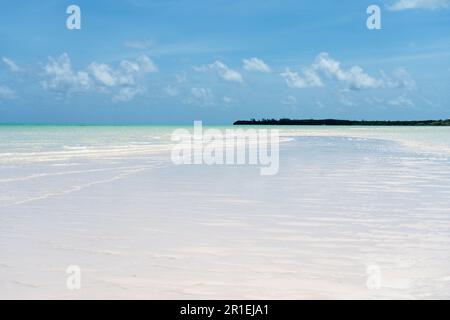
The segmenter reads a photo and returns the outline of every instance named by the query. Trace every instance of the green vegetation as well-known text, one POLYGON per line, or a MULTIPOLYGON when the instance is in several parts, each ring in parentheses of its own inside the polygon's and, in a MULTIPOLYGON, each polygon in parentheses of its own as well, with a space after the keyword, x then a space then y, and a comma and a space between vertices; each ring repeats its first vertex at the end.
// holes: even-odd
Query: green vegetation
POLYGON ((264 119, 258 120, 252 119, 250 120, 240 120, 236 121, 233 125, 327 125, 336 126, 334 125, 343 126, 450 126, 450 119, 442 120, 427 120, 405 121, 371 121, 361 120, 362 121, 353 120, 322 119, 317 120, 313 119, 303 119, 299 120, 293 119, 264 119))

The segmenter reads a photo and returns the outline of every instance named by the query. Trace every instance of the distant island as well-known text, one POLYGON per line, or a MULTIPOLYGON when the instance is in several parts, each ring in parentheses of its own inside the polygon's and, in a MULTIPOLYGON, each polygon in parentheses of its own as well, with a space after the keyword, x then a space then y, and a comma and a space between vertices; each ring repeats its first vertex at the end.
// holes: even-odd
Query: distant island
POLYGON ((342 126, 450 126, 450 119, 442 120, 426 120, 404 121, 383 121, 349 120, 327 119, 299 119, 301 120, 293 119, 264 119, 258 120, 253 119, 249 120, 239 120, 233 123, 233 125, 303 125, 319 125, 342 126))

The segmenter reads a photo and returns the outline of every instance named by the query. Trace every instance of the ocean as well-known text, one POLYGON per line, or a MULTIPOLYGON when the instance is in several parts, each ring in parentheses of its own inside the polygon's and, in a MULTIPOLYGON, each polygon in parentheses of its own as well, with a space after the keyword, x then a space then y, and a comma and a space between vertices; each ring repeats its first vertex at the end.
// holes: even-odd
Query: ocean
MULTIPOLYGON (((450 127, 277 127, 281 136, 278 174, 262 177, 257 166, 229 165, 175 165, 171 160, 171 134, 178 126, 4 126, 0 127, 0 289, 0 298, 68 298, 238 299, 393 298, 450 298, 450 127), (82 277, 80 290, 68 290, 66 268, 76 265, 80 268, 82 277)), ((224 130, 232 127, 218 126, 210 128, 224 130)))

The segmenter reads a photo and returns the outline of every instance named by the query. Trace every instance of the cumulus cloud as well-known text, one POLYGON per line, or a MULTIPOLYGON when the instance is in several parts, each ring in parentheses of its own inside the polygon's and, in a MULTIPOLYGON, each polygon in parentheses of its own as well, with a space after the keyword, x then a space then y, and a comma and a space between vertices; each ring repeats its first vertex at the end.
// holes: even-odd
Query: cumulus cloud
POLYGON ((132 100, 136 95, 141 94, 144 90, 140 87, 125 87, 119 89, 118 93, 113 96, 113 101, 120 102, 124 102, 132 100))
POLYGON ((201 99, 209 98, 212 97, 212 94, 210 89, 208 88, 192 88, 191 91, 192 95, 196 98, 201 99))
POLYGON ((147 55, 142 55, 134 61, 123 60, 115 67, 108 64, 93 62, 87 67, 85 71, 74 71, 70 59, 66 52, 57 58, 49 57, 49 62, 44 68, 47 79, 43 81, 44 88, 65 93, 81 92, 91 90, 102 92, 111 92, 113 101, 128 101, 145 91, 142 84, 143 77, 149 73, 157 71, 157 67, 151 59, 147 55))
POLYGON ((345 82, 349 87, 349 89, 354 90, 371 89, 381 87, 382 81, 374 78, 365 73, 361 67, 357 66, 353 66, 349 69, 346 70, 341 68, 340 62, 330 57, 328 53, 320 53, 316 58, 315 64, 314 64, 312 69, 320 71, 326 75, 339 81, 345 82))
POLYGON ((141 71, 145 73, 149 73, 158 71, 158 69, 155 63, 146 55, 142 55, 138 57, 137 62, 140 67, 141 71))
POLYGON ((266 73, 270 73, 271 72, 271 68, 262 60, 255 57, 248 59, 243 59, 243 68, 249 71, 254 71, 266 73))
POLYGON ((107 64, 93 62, 89 65, 88 69, 98 83, 107 87, 120 86, 131 86, 135 85, 138 77, 148 73, 156 72, 157 68, 153 61, 147 55, 142 55, 135 61, 122 60, 117 68, 114 68, 107 64))
POLYGON ((8 100, 16 98, 16 95, 14 91, 8 87, 6 86, 0 85, 0 100, 8 100))
POLYGON ((305 68, 301 74, 292 71, 288 68, 280 75, 285 79, 287 86, 294 88, 321 87, 324 86, 323 77, 340 82, 345 83, 347 88, 351 90, 357 90, 372 89, 380 87, 383 83, 382 80, 374 78, 369 75, 359 66, 353 66, 348 69, 342 68, 340 62, 334 59, 327 53, 320 53, 316 58, 313 64, 305 68))
POLYGON ((402 68, 399 68, 395 69, 391 76, 387 76, 383 71, 382 73, 383 77, 383 81, 386 87, 393 88, 397 88, 411 90, 415 88, 416 84, 415 80, 411 76, 406 69, 402 68))
POLYGON ((90 72, 97 81, 103 85, 108 86, 115 86, 117 80, 115 75, 113 75, 113 71, 111 67, 109 65, 105 64, 101 64, 94 62, 89 65, 89 70, 90 72))
POLYGON ((324 86, 320 78, 313 69, 305 69, 302 77, 296 72, 291 71, 289 68, 286 68, 285 72, 280 74, 285 80, 287 85, 292 88, 300 88, 315 87, 319 87, 324 86))
POLYGON ((227 81, 233 82, 244 83, 243 78, 241 74, 237 71, 233 70, 223 63, 219 61, 215 61, 214 63, 198 67, 194 67, 194 70, 200 72, 204 72, 210 70, 216 71, 221 78, 227 81))
POLYGON ((64 53, 57 58, 50 57, 48 64, 44 68, 45 75, 48 77, 43 83, 44 88, 56 91, 64 92, 81 92, 90 89, 92 83, 89 74, 84 71, 74 71, 71 64, 71 61, 67 53, 64 53))
POLYGON ((396 11, 406 10, 413 9, 422 9, 433 10, 445 8, 450 8, 450 0, 399 0, 394 3, 388 7, 389 10, 396 11))
POLYGON ((10 71, 14 72, 18 72, 22 70, 21 69, 13 60, 6 57, 2 57, 2 61, 7 65, 10 70, 10 71))
POLYGON ((88 68, 98 85, 113 90, 117 90, 113 96, 113 101, 118 102, 124 102, 132 100, 137 96, 145 92, 145 90, 141 83, 143 78, 146 74, 158 71, 158 69, 154 62, 147 55, 141 55, 134 61, 122 60, 116 68, 107 64, 92 62, 88 68))

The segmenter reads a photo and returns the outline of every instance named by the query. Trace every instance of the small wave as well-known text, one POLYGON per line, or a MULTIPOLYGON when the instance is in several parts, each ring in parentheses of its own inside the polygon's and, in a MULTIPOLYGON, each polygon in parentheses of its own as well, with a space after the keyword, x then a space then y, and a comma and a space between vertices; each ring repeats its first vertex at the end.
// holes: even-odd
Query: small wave
POLYGON ((68 189, 58 192, 47 193, 43 195, 30 198, 18 201, 8 204, 0 206, 1 207, 9 207, 23 204, 35 201, 40 200, 61 196, 73 193, 95 185, 107 183, 122 179, 130 175, 138 173, 143 171, 147 169, 146 167, 137 168, 123 172, 114 177, 106 179, 100 180, 95 181, 80 185, 76 186, 73 186, 68 189))

